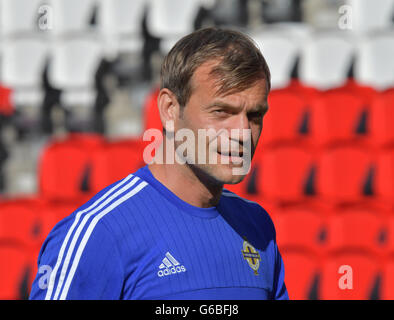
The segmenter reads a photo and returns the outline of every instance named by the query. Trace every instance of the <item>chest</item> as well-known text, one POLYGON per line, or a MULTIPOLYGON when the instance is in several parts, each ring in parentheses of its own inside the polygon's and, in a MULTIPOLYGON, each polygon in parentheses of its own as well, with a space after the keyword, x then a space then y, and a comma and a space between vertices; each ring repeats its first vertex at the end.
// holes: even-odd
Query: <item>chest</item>
POLYGON ((245 233, 240 235, 224 221, 220 219, 187 221, 164 225, 158 229, 150 246, 146 247, 145 253, 139 263, 138 267, 133 270, 126 270, 125 298, 138 299, 148 299, 158 297, 174 296, 178 293, 190 293, 190 298, 195 293, 204 290, 220 289, 249 288, 259 290, 266 295, 272 290, 273 276, 273 266, 274 260, 270 253, 272 249, 264 242, 256 241, 256 235, 245 233))

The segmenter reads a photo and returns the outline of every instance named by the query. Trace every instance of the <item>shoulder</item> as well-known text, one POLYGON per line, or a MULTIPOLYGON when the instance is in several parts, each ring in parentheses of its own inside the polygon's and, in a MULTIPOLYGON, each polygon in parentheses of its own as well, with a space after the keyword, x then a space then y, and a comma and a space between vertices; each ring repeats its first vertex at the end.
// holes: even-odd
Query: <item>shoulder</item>
POLYGON ((105 229, 96 227, 97 224, 107 224, 107 227, 114 224, 119 224, 119 219, 127 215, 123 213, 137 212, 138 203, 142 201, 144 189, 149 185, 143 180, 132 173, 126 177, 110 185, 103 189, 69 215, 56 224, 49 235, 47 240, 55 238, 64 238, 68 232, 75 233, 78 229, 84 232, 86 227, 94 228, 95 232, 105 229))
POLYGON ((232 207, 236 207, 240 209, 243 215, 245 215, 257 225, 262 226, 271 233, 275 236, 276 234, 274 224, 268 212, 258 203, 254 201, 249 200, 240 196, 233 192, 226 189, 223 189, 222 195, 227 203, 229 203, 232 207))

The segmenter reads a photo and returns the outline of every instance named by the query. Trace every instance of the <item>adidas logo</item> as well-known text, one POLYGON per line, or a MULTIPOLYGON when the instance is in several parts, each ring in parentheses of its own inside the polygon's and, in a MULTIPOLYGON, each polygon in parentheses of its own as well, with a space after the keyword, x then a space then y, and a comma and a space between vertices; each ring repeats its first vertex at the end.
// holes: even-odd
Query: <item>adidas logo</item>
POLYGON ((186 272, 186 268, 182 265, 168 252, 165 255, 165 257, 159 267, 160 270, 157 273, 158 276, 161 277, 183 272, 186 272))

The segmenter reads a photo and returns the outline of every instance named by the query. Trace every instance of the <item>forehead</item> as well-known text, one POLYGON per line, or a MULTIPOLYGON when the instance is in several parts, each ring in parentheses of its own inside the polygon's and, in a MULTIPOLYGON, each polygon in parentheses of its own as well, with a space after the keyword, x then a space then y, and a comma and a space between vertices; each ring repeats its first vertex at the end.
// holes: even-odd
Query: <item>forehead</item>
POLYGON ((236 104, 238 99, 245 100, 245 99, 253 103, 254 101, 259 102, 263 100, 266 100, 268 93, 267 87, 265 79, 258 80, 242 91, 232 90, 229 92, 219 93, 220 86, 218 83, 219 79, 211 74, 212 69, 220 63, 220 60, 210 60, 197 67, 191 79, 192 96, 197 95, 201 98, 220 98, 230 100, 236 104))

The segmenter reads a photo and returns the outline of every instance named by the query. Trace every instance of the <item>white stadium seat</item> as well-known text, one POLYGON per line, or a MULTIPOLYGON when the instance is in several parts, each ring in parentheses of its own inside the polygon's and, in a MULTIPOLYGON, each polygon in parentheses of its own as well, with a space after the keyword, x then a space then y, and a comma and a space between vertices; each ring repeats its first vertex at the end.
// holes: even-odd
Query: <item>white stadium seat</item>
POLYGON ((0 0, 0 32, 4 35, 10 35, 36 31, 38 27, 39 8, 42 3, 41 0, 0 0))
POLYGON ((56 43, 53 49, 51 61, 48 74, 50 83, 57 88, 63 90, 61 103, 66 106, 83 105, 89 106, 93 103, 95 96, 94 84, 95 78, 95 74, 102 56, 102 45, 96 38, 86 37, 65 39, 56 43))
POLYGON ((125 52, 139 52, 142 48, 143 40, 141 36, 141 29, 144 10, 148 0, 99 0, 98 25, 100 32, 103 36, 108 50, 113 50, 115 55, 118 51, 125 52))
POLYGON ((89 31, 90 26, 89 23, 94 9, 96 4, 97 4, 97 0, 48 0, 47 3, 52 9, 53 19, 52 17, 53 27, 53 32, 56 34, 63 34, 85 32, 89 31))
POLYGON ((312 33, 314 29, 311 25, 303 22, 278 22, 274 23, 270 23, 268 28, 267 31, 280 33, 292 38, 294 40, 303 42, 304 41, 308 39, 312 33))
POLYGON ((270 69, 271 75, 271 85, 272 89, 279 89, 287 86, 291 80, 291 73, 298 57, 299 49, 298 44, 290 38, 281 33, 275 32, 259 32, 251 35, 263 54, 270 69))
POLYGON ((349 68, 350 69, 354 53, 354 46, 353 42, 350 38, 343 35, 330 33, 317 33, 308 40, 301 48, 299 68, 299 79, 306 85, 318 88, 318 89, 325 90, 342 86, 347 81, 349 68))
POLYGON ((374 88, 378 90, 384 90, 394 86, 394 33, 388 34, 374 35, 363 39, 359 44, 357 50, 358 50, 355 65, 355 79, 360 83, 374 88))
POLYGON ((6 39, 3 43, 1 65, 0 69, 1 73, 0 81, 5 85, 13 89, 13 101, 15 105, 32 105, 37 106, 41 104, 42 100, 42 89, 41 87, 45 62, 48 55, 48 47, 44 38, 30 36, 25 38, 6 39))
POLYGON ((351 29, 358 33, 364 33, 370 31, 382 30, 389 28, 393 25, 392 19, 394 11, 394 0, 347 0, 346 3, 350 6, 351 10, 350 12, 351 16, 351 29))
POLYGON ((148 28, 151 34, 154 36, 162 39, 161 44, 161 49, 165 54, 173 45, 173 44, 183 36, 193 31, 195 18, 201 5, 206 5, 206 1, 198 0, 165 0, 167 1, 159 0, 150 0, 150 4, 148 12, 147 21, 148 28))

